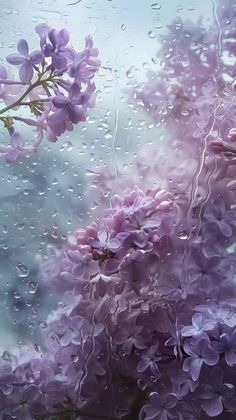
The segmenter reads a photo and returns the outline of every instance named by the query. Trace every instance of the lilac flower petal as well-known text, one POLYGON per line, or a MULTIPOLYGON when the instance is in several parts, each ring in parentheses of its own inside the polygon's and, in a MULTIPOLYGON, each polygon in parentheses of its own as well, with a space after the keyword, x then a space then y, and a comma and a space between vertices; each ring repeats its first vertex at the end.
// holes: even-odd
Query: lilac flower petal
POLYGON ((83 257, 78 251, 74 251, 68 250, 67 253, 68 258, 73 262, 76 263, 81 263, 79 262, 83 261, 83 257))
POLYGON ((52 45, 51 44, 47 44, 43 47, 45 48, 43 50, 45 57, 49 57, 54 53, 54 49, 52 45))
POLYGON ((229 366, 235 366, 236 364, 236 347, 234 351, 233 350, 229 350, 225 352, 225 358, 226 362, 228 365, 229 366))
POLYGON ((68 105, 68 98, 67 98, 63 95, 55 95, 57 96, 53 97, 52 101, 54 105, 58 108, 63 108, 67 103, 68 105))
POLYGON ((19 65, 25 63, 26 59, 20 55, 15 53, 11 54, 6 57, 7 62, 13 65, 19 65))
POLYGON ((90 275, 94 275, 98 273, 100 271, 98 262, 96 261, 91 261, 88 266, 87 269, 87 270, 90 275))
POLYGON ((219 359, 219 356, 217 352, 213 349, 211 348, 209 348, 205 350, 203 354, 204 360, 204 361, 207 365, 212 366, 216 365, 219 359))
POLYGON ((25 143, 23 139, 19 133, 15 132, 11 137, 11 143, 14 148, 19 148, 19 149, 23 148, 24 144, 25 143))
POLYGON ((41 38, 46 38, 50 29, 48 25, 46 24, 40 24, 35 27, 35 31, 39 34, 41 38))
POLYGON ((84 121, 85 117, 84 111, 78 106, 73 106, 73 107, 69 105, 67 110, 69 118, 72 123, 76 124, 81 121, 84 121))
POLYGON ((228 238, 232 236, 232 229, 230 225, 223 220, 221 221, 219 221, 218 224, 219 229, 224 236, 228 238))
POLYGON ((55 29, 53 29, 49 31, 48 36, 48 37, 54 48, 57 46, 57 34, 55 29))
POLYGON ((166 408, 171 409, 169 408, 173 408, 175 407, 177 402, 177 398, 176 395, 172 394, 168 394, 165 399, 165 404, 166 408))
POLYGON ((69 32, 65 29, 61 29, 58 34, 57 36, 57 40, 58 46, 62 47, 68 44, 69 40, 69 32))
POLYGON ((6 68, 2 65, 0 65, 0 79, 7 79, 7 73, 6 68))
POLYGON ((30 62, 25 62, 20 68, 19 73, 20 79, 21 79, 23 83, 30 83, 33 77, 34 71, 33 73, 33 68, 30 62))
POLYGON ((5 157, 5 158, 8 163, 17 161, 21 156, 19 150, 15 149, 13 149, 7 153, 5 157))
POLYGON ((74 83, 71 85, 70 92, 70 97, 73 98, 79 98, 81 94, 81 86, 78 85, 78 83, 74 83))
POLYGON ((56 70, 61 70, 65 69, 67 65, 67 61, 66 57, 65 57, 61 54, 57 54, 53 53, 52 56, 52 62, 53 68, 58 69, 56 70))
POLYGON ((195 357, 197 358, 187 358, 184 362, 183 367, 184 371, 189 372, 190 372, 192 378, 195 382, 199 377, 200 373, 203 362, 203 360, 199 358, 195 357))
POLYGON ((185 326, 187 327, 184 327, 181 329, 181 333, 183 337, 189 337, 194 335, 195 333, 196 335, 196 328, 193 326, 185 326))
POLYGON ((203 407, 207 414, 211 417, 215 417, 222 413, 223 409, 223 406, 221 398, 217 397, 215 397, 204 402, 203 407))
POLYGON ((29 50, 27 41, 23 39, 20 39, 17 44, 17 49, 21 55, 22 55, 27 58, 29 54, 29 50))
POLYGON ((39 51, 33 51, 30 55, 30 59, 31 63, 36 64, 37 64, 41 63, 43 58, 43 54, 39 51))
POLYGON ((61 54, 63 54, 68 60, 73 61, 76 54, 76 52, 73 48, 67 47, 66 48, 62 47, 60 49, 61 54))

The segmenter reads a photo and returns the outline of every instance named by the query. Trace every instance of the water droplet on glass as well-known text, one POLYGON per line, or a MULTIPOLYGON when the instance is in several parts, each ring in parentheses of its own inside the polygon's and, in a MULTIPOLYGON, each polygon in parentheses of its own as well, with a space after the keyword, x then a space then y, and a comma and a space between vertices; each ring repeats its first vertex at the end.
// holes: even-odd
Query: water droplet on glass
POLYGON ((129 78, 133 78, 134 76, 134 67, 133 66, 128 70, 126 72, 126 77, 129 78))
POLYGON ((16 266, 17 276, 23 278, 28 277, 29 273, 29 268, 25 265, 20 263, 16 266))
POLYGON ((111 131, 107 131, 104 136, 104 138, 108 140, 111 139, 112 139, 113 135, 112 135, 111 131))
POLYGON ((5 384, 2 385, 2 390, 5 396, 6 395, 10 395, 12 393, 13 387, 13 386, 5 384))
POLYGON ((161 9, 161 5, 158 3, 153 3, 151 6, 152 9, 155 10, 160 10, 161 9))
POLYGON ((146 384, 142 379, 139 379, 137 382, 138 386, 141 390, 145 390, 147 385, 146 384))
POLYGON ((37 352, 41 352, 42 350, 41 351, 41 346, 37 343, 34 344, 34 348, 37 352))
POLYGON ((77 363, 79 359, 78 355, 71 355, 71 358, 73 363, 77 363))
POLYGON ((186 240, 188 237, 188 235, 186 231, 183 231, 179 233, 178 236, 181 240, 186 240))
POLYGON ((127 415, 129 415, 129 409, 128 409, 125 407, 118 407, 115 409, 115 413, 118 419, 119 419, 127 415))
POLYGON ((6 225, 3 225, 2 229, 3 233, 7 233, 8 229, 6 225))
POLYGON ((47 328, 48 325, 46 321, 42 320, 40 320, 38 324, 41 329, 43 329, 47 328))
POLYGON ((148 36, 151 40, 152 39, 156 38, 156 32, 154 31, 150 31, 148 32, 148 36))
POLYGON ((30 294, 35 294, 37 289, 37 283, 35 283, 31 281, 30 281, 27 283, 28 291, 30 294))

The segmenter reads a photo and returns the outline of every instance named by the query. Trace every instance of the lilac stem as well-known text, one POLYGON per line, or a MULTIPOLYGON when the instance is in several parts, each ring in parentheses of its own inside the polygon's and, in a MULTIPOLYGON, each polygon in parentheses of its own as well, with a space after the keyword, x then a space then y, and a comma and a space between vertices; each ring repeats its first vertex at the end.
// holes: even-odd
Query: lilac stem
POLYGON ((48 78, 44 79, 40 79, 43 75, 44 74, 40 75, 37 81, 29 86, 19 99, 12 104, 0 110, 0 114, 2 114, 12 109, 17 106, 21 105, 22 101, 34 88, 42 85, 49 81, 52 81, 52 77, 51 74, 48 78))

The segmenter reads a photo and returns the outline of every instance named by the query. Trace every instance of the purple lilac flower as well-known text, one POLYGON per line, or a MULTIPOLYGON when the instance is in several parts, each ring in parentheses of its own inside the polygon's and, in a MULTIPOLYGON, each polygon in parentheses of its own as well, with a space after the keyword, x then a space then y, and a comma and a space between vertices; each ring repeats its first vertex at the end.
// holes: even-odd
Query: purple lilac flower
POLYGON ((41 398, 41 403, 39 398, 40 394, 38 387, 32 384, 25 387, 21 387, 15 388, 12 394, 8 398, 5 410, 6 414, 8 414, 20 420, 32 420, 34 415, 44 415, 46 410, 43 404, 43 398, 41 398))
POLYGON ((210 374, 210 378, 209 383, 201 386, 201 390, 200 395, 203 401, 202 407, 209 417, 213 417, 217 416, 223 412, 224 407, 230 410, 235 409, 236 405, 235 400, 235 390, 234 385, 228 383, 224 383, 224 373, 223 369, 219 367, 215 367, 210 374))
POLYGON ((220 355, 220 353, 224 353, 225 360, 228 366, 235 366, 236 364, 236 329, 230 334, 225 333, 221 334, 219 341, 212 342, 212 346, 220 355))
MULTIPOLYGON (((36 140, 27 149, 28 154, 32 154, 42 142, 45 134, 50 142, 56 142, 65 131, 72 131, 75 124, 85 120, 87 109, 95 106, 95 86, 92 80, 100 65, 97 49, 93 48, 92 38, 86 38, 85 50, 78 54, 74 49, 68 46, 69 34, 65 28, 58 31, 45 24, 39 24, 35 29, 39 36, 41 51, 36 50, 30 53, 27 41, 21 38, 17 45, 18 53, 8 55, 6 59, 9 63, 20 67, 19 71, 20 81, 10 78, 4 66, 0 67, 0 97, 8 106, 1 110, 1 120, 11 135, 14 130, 15 121, 19 121, 37 130, 36 140), (72 63, 76 54, 82 57, 82 65, 85 71, 81 73, 79 77, 72 75, 70 71, 72 63), (13 113, 22 107, 30 111, 30 118, 18 116, 13 113), (14 111, 11 116, 4 114, 10 111, 14 111), (90 77, 85 73, 90 70, 90 77), (24 85, 28 85, 25 89, 24 85)), ((20 159, 24 155, 19 153, 17 157, 7 159, 8 162, 20 159)), ((9 150, 5 149, 1 152, 5 156, 9 150)))
POLYGON ((217 323, 220 323, 232 328, 236 327, 236 313, 234 305, 230 305, 232 304, 225 302, 220 303, 222 304, 218 304, 198 305, 195 309, 205 314, 206 316, 211 318, 217 321, 217 323))
POLYGON ((97 239, 90 241, 90 245, 95 248, 100 248, 107 249, 114 252, 118 251, 121 247, 121 243, 120 240, 115 237, 111 237, 113 236, 112 233, 103 231, 98 233, 97 239))
POLYGON ((16 65, 20 65, 19 73, 20 79, 21 79, 23 83, 28 84, 30 83, 33 77, 35 65, 40 64, 43 58, 42 52, 38 51, 33 51, 30 55, 29 53, 29 49, 27 41, 23 39, 22 39, 18 41, 17 47, 19 54, 11 54, 7 56, 7 61, 11 64, 16 65))
POLYGON ((68 97, 64 96, 63 94, 59 93, 51 100, 55 108, 55 112, 49 115, 47 119, 47 123, 51 131, 50 137, 54 140, 55 139, 67 130, 72 130, 73 127, 72 124, 77 124, 80 122, 85 120, 86 107, 89 106, 89 100, 94 91, 95 87, 93 84, 89 85, 84 92, 81 91, 81 87, 74 83, 70 86, 68 97))
POLYGON ((142 337, 141 333, 144 327, 136 325, 133 321, 124 321, 124 323, 119 326, 114 336, 113 343, 117 345, 120 345, 122 349, 125 353, 130 354, 133 347, 137 348, 138 349, 143 349, 145 348, 145 344, 143 336, 142 337))
POLYGON ((79 105, 83 105, 83 100, 84 96, 81 92, 81 88, 75 83, 71 86, 70 91, 68 97, 63 96, 65 95, 60 94, 56 95, 53 99, 53 105, 57 108, 61 109, 64 112, 62 113, 61 111, 60 116, 63 117, 63 113, 65 114, 65 116, 69 118, 69 119, 72 123, 76 123, 85 117, 83 116, 82 115, 82 109, 77 106, 79 105))
POLYGON ((69 75, 74 78, 76 82, 80 83, 81 81, 86 80, 87 82, 91 80, 100 65, 100 61, 98 58, 98 49, 93 47, 93 42, 92 37, 88 36, 85 41, 85 50, 81 53, 75 55, 72 63, 69 69, 69 75))
POLYGON ((177 399, 175 394, 169 393, 171 394, 161 395, 156 392, 150 393, 150 404, 144 405, 140 413, 139 419, 152 420, 165 420, 172 419, 176 418, 176 413, 175 408, 177 403, 177 399))
POLYGON ((208 257, 202 252, 197 252, 199 253, 194 252, 193 257, 195 264, 194 266, 190 268, 191 279, 191 283, 197 282, 200 287, 200 289, 206 291, 204 292, 210 293, 214 290, 216 282, 222 278, 224 274, 221 269, 222 263, 222 258, 218 255, 208 257), (222 276, 220 275, 222 271, 222 276))
POLYGON ((50 30, 50 27, 46 24, 40 24, 35 27, 36 34, 37 32, 40 38, 40 46, 42 50, 44 46, 45 46, 47 37, 50 30))
POLYGON ((72 261, 75 264, 72 271, 74 276, 81 279, 82 280, 86 280, 88 279, 90 275, 96 275, 100 270, 98 262, 93 259, 93 257, 92 253, 88 252, 90 250, 86 246, 82 247, 82 245, 78 251, 68 250, 67 252, 67 256, 71 262, 72 261))
POLYGON ((182 336, 186 337, 195 336, 200 334, 205 331, 209 331, 213 330, 216 326, 217 325, 216 321, 209 318, 204 317, 202 313, 197 313, 193 315, 192 320, 192 326, 186 326, 181 329, 181 332, 182 336))
MULTIPOLYGON (((48 36, 50 43, 46 43, 43 48, 43 50, 45 57, 52 57, 52 68, 58 70, 63 70, 66 68, 68 59, 72 60, 75 54, 74 50, 67 46, 69 39, 69 34, 66 29, 62 29, 58 31, 53 29, 48 32, 48 36)), ((38 30, 42 41, 45 35, 45 28, 41 27, 38 30)))
POLYGON ((186 340, 183 347, 185 352, 188 356, 184 361, 183 366, 183 370, 190 373, 192 378, 194 381, 198 380, 203 364, 210 366, 216 365, 219 359, 218 353, 210 346, 210 342, 207 337, 203 336, 195 340, 186 340))
POLYGON ((35 149, 33 146, 25 146, 25 142, 24 140, 19 133, 16 132, 11 135, 11 145, 6 146, 2 144, 2 146, 0 143, 0 155, 3 155, 8 163, 14 162, 26 156, 31 154, 35 149))
POLYGON ((213 206, 208 206, 204 214, 205 219, 210 223, 216 226, 222 235, 223 235, 227 238, 229 238, 232 234, 232 228, 228 220, 226 207, 224 202, 222 199, 218 199, 213 201, 213 206))
POLYGON ((140 362, 138 363, 137 367, 137 371, 139 372, 143 372, 147 370, 149 368, 153 375, 158 376, 160 375, 160 373, 157 362, 162 359, 161 358, 161 354, 158 354, 158 345, 153 345, 147 350, 143 351, 140 362))

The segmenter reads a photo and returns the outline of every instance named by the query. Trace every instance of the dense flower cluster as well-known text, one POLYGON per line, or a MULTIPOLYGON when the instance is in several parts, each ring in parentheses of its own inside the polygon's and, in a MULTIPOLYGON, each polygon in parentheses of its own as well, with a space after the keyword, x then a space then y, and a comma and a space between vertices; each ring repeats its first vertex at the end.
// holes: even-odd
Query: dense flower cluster
POLYGON ((100 65, 97 49, 93 47, 93 40, 89 35, 85 41, 85 47, 82 52, 78 52, 69 46, 69 32, 65 29, 57 30, 50 28, 45 24, 36 25, 36 31, 40 38, 40 50, 30 53, 27 41, 21 38, 17 44, 17 53, 13 53, 7 56, 7 63, 19 67, 19 80, 11 79, 5 67, 0 65, 0 98, 6 106, 0 110, 0 119, 8 130, 10 137, 10 144, 0 144, 0 154, 9 163, 23 158, 35 152, 46 134, 49 142, 56 142, 65 131, 72 131, 75 124, 85 120, 87 109, 95 105, 95 86, 92 80, 100 65), (15 130, 17 121, 28 125, 36 129, 36 139, 32 142, 26 143, 20 134, 15 130), (26 118, 19 115, 19 108, 28 109, 33 117, 26 118), (9 111, 17 111, 17 116, 13 113, 9 114, 9 111))
MULTIPOLYGON (((59 419, 80 419, 169 420, 205 420, 216 417, 221 420, 233 420, 236 415, 236 298, 235 290, 236 268, 236 171, 234 70, 230 63, 230 55, 235 51, 233 19, 234 10, 230 1, 226 0, 214 12, 215 21, 207 32, 202 26, 180 21, 174 22, 164 40, 161 54, 164 71, 145 83, 132 88, 134 106, 144 107, 156 122, 160 122, 168 129, 169 139, 160 151, 155 150, 137 159, 137 179, 131 177, 130 186, 138 180, 142 187, 133 186, 125 191, 119 177, 115 186, 123 192, 112 197, 110 206, 99 223, 93 223, 86 228, 75 231, 63 249, 49 247, 48 258, 39 259, 43 284, 62 295, 58 306, 41 325, 45 348, 24 348, 3 353, 0 368, 0 413, 3 420, 15 418, 24 420, 59 419)), ((61 49, 45 46, 45 55, 50 53, 54 63, 62 63, 61 49)), ((68 103, 59 94, 54 102, 64 114, 68 115, 68 103)), ((107 172, 95 176, 104 191, 111 180, 107 172)), ((27 58, 27 67, 33 59, 30 54, 27 58)), ((73 78, 74 67, 70 71, 73 78)))
POLYGON ((168 419, 203 419, 224 413, 222 419, 229 418, 226 413, 235 413, 236 333, 236 298, 234 298, 235 252, 227 250, 234 244, 236 231, 234 221, 229 218, 229 210, 223 209, 222 202, 211 201, 204 207, 200 235, 204 233, 204 240, 193 239, 190 251, 188 238, 183 234, 179 200, 165 190, 142 190, 136 188, 126 191, 122 196, 114 196, 101 224, 93 223, 85 229, 77 230, 62 251, 50 246, 48 259, 40 261, 43 283, 62 294, 58 307, 41 326, 47 351, 42 352, 39 348, 5 352, 1 364, 1 390, 2 418, 41 419, 57 413, 59 418, 71 418, 75 412, 83 418, 168 419), (222 219, 215 217, 215 211, 219 215, 224 211, 222 219))

